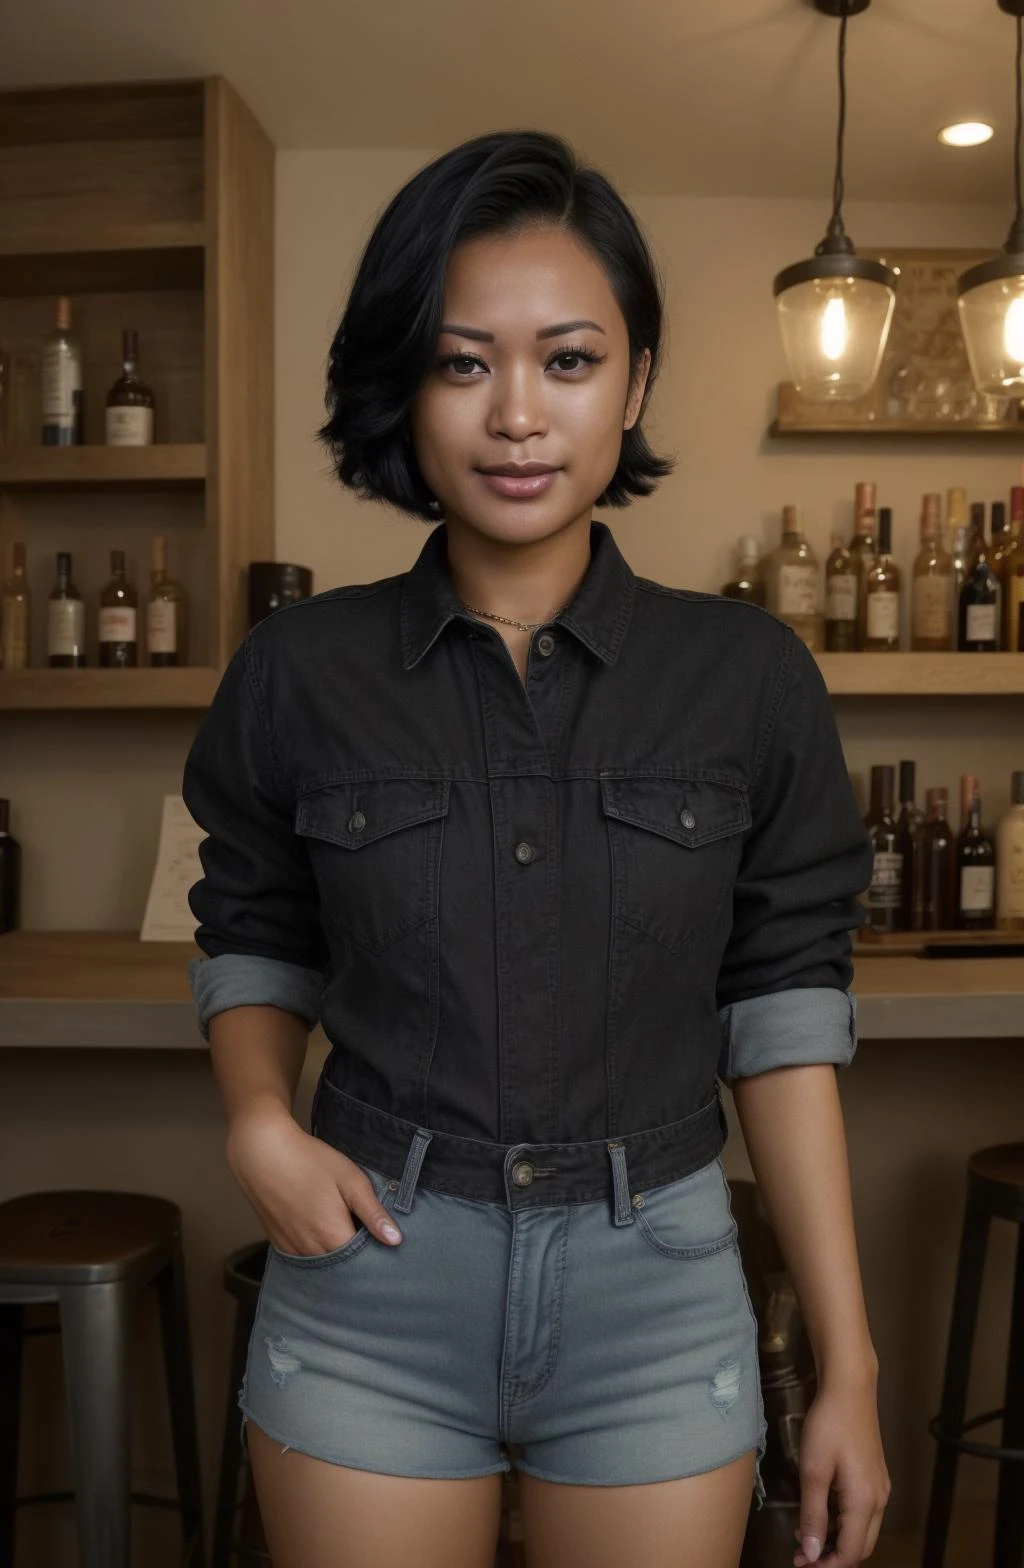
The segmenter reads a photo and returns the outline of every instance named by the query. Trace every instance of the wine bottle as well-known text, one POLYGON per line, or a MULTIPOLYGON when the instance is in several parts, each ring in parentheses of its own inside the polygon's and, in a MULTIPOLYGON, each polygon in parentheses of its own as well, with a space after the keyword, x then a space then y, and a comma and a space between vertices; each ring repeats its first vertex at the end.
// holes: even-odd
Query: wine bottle
POLYGON ((966 775, 962 782, 969 795, 970 803, 967 822, 957 842, 956 851, 957 875, 957 900, 956 925, 958 929, 992 929, 995 921, 995 846, 992 839, 982 828, 979 783, 974 776, 966 775))
POLYGON ((12 573, 4 583, 0 596, 0 665, 6 672, 29 668, 31 640, 31 596, 26 574, 25 544, 21 542, 14 542, 12 554, 12 573))
POLYGON ((152 444, 155 400, 152 390, 140 380, 138 373, 138 342, 136 329, 123 329, 122 373, 108 392, 106 402, 106 444, 121 446, 136 446, 152 444))
POLYGON ((891 555, 891 509, 883 506, 878 513, 878 554, 864 581, 864 611, 862 623, 862 646, 865 651, 892 651, 900 648, 901 602, 901 574, 891 555))
POLYGON ((821 606, 821 571, 816 556, 803 534, 797 506, 783 506, 783 533, 781 545, 774 553, 772 581, 773 585, 773 601, 770 607, 777 616, 789 625, 813 652, 822 651, 824 644, 824 618, 821 606))
POLYGON ((959 639, 959 598, 967 570, 968 537, 970 532, 968 517, 966 489, 952 486, 947 492, 947 536, 952 578, 951 607, 954 636, 959 639))
POLYGON ((947 819, 948 791, 944 788, 931 788, 926 791, 926 819, 921 831, 920 863, 922 884, 920 930, 953 930, 955 900, 955 843, 953 831, 947 819))
POLYGON ((125 558, 123 550, 112 550, 110 554, 111 564, 111 578, 101 591, 99 614, 99 663, 101 667, 127 668, 138 666, 137 646, 137 591, 125 575, 125 558))
POLYGON ((1010 520, 1011 541, 1004 556, 1002 584, 1004 603, 1004 647, 1009 651, 1024 652, 1024 545, 1024 485, 1011 487, 1010 520))
POLYGON ((154 535, 152 543, 151 579, 146 608, 147 626, 147 648, 150 666, 157 667, 186 665, 188 661, 188 599, 183 585, 166 575, 166 541, 164 535, 154 535))
POLYGON ((999 650, 1002 626, 1001 584, 989 561, 988 547, 983 532, 976 536, 971 552, 970 566, 960 591, 958 633, 958 646, 962 651, 990 652, 999 650))
POLYGON ((1015 771, 1011 778, 1011 801, 1010 808, 999 823, 997 831, 997 928, 1003 930, 1024 931, 1024 771, 1015 771))
POLYGON ((952 563, 941 542, 940 494, 928 493, 923 496, 920 524, 920 547, 913 566, 911 597, 911 648, 915 651, 949 651, 953 644, 952 563))
POLYGON ((870 805, 865 824, 874 854, 871 882, 867 892, 868 928, 879 933, 888 933, 899 929, 902 897, 903 873, 903 859, 893 814, 894 768, 890 765, 876 765, 871 768, 870 805))
POLYGON ((79 340, 71 331, 71 306, 69 297, 61 296, 57 302, 55 329, 44 340, 41 362, 42 402, 42 444, 47 445, 73 445, 82 443, 82 361, 79 340))
POLYGON ((876 483, 863 481, 856 484, 854 503, 854 531, 849 548, 852 563, 857 580, 857 600, 856 615, 857 619, 856 648, 861 649, 861 628, 863 616, 864 581, 874 561, 877 519, 876 508, 876 483))
POLYGON ((57 576, 56 583, 48 598, 48 622, 47 633, 48 665, 54 668, 76 668, 86 666, 84 603, 71 578, 72 558, 70 552, 59 552, 57 556, 57 576))
POLYGON ((825 646, 828 651, 856 651, 858 644, 857 608, 858 602, 858 570, 839 530, 833 530, 831 537, 832 549, 825 566, 825 646))
POLYGON ((8 799, 0 799, 0 934, 20 928, 21 849, 19 844, 10 833, 9 804, 8 799))
POLYGON ((920 915, 919 860, 918 847, 923 817, 916 804, 916 767, 914 762, 901 760, 899 767, 899 798, 900 810, 896 822, 898 850, 902 857, 902 875, 899 929, 910 930, 915 928, 915 912, 920 915))

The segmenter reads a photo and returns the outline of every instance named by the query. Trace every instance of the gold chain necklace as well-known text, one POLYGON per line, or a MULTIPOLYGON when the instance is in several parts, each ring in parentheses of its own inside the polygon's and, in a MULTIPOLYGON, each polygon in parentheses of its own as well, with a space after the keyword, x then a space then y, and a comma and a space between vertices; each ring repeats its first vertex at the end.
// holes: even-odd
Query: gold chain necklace
MULTIPOLYGON (((512 625, 522 630, 534 629, 538 626, 545 624, 545 621, 534 623, 524 623, 518 620, 477 609, 468 606, 459 601, 463 608, 471 613, 512 625)), ((569 608, 568 604, 554 614, 560 614, 569 608)), ((555 617, 548 617, 549 621, 555 617)))

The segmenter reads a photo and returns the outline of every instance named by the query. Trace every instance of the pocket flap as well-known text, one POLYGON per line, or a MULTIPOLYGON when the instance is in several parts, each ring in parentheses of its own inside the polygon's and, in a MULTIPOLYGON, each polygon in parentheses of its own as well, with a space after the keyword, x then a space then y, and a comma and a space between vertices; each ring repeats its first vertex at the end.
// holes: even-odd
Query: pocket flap
POLYGON ((295 833, 326 840, 349 849, 358 849, 386 835, 412 825, 445 815, 448 811, 450 786, 448 780, 427 780, 398 778, 334 784, 310 791, 296 802, 295 833))
POLYGON ((603 810, 608 815, 665 836, 688 848, 694 848, 748 828, 751 823, 749 798, 743 789, 705 780, 683 780, 635 776, 625 777, 601 776, 603 810))

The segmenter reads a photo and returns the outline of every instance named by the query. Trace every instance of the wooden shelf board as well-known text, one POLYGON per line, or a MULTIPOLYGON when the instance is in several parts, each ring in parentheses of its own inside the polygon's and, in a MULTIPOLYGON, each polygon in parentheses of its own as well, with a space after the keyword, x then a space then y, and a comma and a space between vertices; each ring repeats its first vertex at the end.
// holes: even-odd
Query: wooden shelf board
POLYGON ((143 942, 136 931, 90 931, 11 931, 0 936, 0 1001, 187 1002, 192 998, 186 969, 190 959, 204 956, 194 942, 143 942))
POLYGON ((1024 422, 942 421, 888 420, 824 423, 816 425, 801 425, 785 423, 775 420, 769 425, 768 434, 771 438, 819 438, 825 436, 856 437, 943 437, 956 439, 977 436, 987 438, 1009 437, 1024 441, 1024 422))
POLYGON ((206 476, 206 448, 204 444, 155 443, 148 446, 124 447, 100 445, 11 447, 0 450, 0 488, 33 489, 119 487, 135 488, 202 487, 206 476))
POLYGON ((893 653, 820 653, 815 656, 830 692, 837 696, 991 696, 1024 695, 1024 653, 893 653))
POLYGON ((177 668, 144 667, 123 670, 100 668, 68 669, 34 668, 16 671, 0 671, 0 711, 156 709, 198 710, 208 708, 221 676, 216 669, 203 666, 184 666, 177 668))
POLYGON ((60 247, 56 249, 43 235, 28 235, 0 250, 0 295, 31 296, 53 293, 110 292, 152 289, 203 288, 205 268, 205 225, 201 222, 154 223, 84 231, 64 230, 60 247))

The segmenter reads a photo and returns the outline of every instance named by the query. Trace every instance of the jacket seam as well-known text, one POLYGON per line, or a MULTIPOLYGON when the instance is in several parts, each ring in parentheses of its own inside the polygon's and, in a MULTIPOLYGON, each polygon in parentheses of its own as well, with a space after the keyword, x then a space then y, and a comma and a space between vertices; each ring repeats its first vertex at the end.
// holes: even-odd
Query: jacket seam
POLYGON ((256 657, 251 630, 243 645, 243 651, 247 683, 256 712, 260 731, 269 756, 275 786, 282 801, 285 797, 281 774, 270 728, 265 700, 256 665, 256 657))
POLYGON ((769 704, 767 717, 755 760, 753 777, 751 783, 751 795, 757 791, 767 754, 769 745, 784 698, 795 651, 796 636, 791 627, 785 626, 786 635, 779 670, 769 704))

